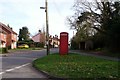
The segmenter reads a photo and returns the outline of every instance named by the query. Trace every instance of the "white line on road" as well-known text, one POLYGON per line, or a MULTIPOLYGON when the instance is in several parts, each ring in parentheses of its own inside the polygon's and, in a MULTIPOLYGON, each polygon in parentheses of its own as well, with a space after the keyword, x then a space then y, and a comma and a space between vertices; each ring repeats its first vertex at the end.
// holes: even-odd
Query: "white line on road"
POLYGON ((13 69, 9 69, 4 72, 9 72, 15 70, 14 67, 13 69))
POLYGON ((0 75, 4 73, 6 72, 0 72, 0 75))
POLYGON ((28 65, 31 63, 27 63, 27 64, 22 65, 14 68, 14 69, 18 69, 28 65))
POLYGON ((13 70, 21 68, 30 64, 31 63, 26 63, 26 64, 19 66, 16 67, 11 69, 5 70, 4 72, 0 72, 0 75, 5 73, 8 72, 13 71, 13 70))

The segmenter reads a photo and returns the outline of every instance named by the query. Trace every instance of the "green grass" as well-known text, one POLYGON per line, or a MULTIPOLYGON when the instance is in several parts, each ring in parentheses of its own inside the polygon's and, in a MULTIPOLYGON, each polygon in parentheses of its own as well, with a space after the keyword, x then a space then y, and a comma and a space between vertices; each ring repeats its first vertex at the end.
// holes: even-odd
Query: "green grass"
POLYGON ((14 52, 28 50, 26 51, 31 50, 42 50, 44 48, 24 48, 20 49, 22 48, 11 49, 7 50, 7 52, 1 48, 0 49, 0 54, 6 54, 10 52, 14 52))
POLYGON ((25 50, 42 50, 44 48, 15 48, 17 49, 12 49, 9 51, 14 51, 25 50))
POLYGON ((118 70, 118 65, 120 62, 113 61, 107 60, 102 59, 93 57, 86 56, 82 56, 77 54, 72 54, 71 52, 71 54, 63 56, 61 56, 57 54, 53 54, 46 56, 42 58, 36 59, 33 63, 33 64, 37 69, 42 70, 47 72, 51 75, 58 76, 56 77, 69 78, 117 78, 119 77, 118 74, 119 71, 118 70))

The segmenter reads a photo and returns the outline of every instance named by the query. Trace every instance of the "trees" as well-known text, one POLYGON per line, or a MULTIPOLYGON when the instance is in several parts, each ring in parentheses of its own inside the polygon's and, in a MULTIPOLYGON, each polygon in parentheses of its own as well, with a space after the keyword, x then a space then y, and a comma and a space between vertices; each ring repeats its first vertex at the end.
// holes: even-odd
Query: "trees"
POLYGON ((18 41, 25 41, 29 40, 30 33, 29 32, 27 27, 25 26, 26 27, 22 27, 22 29, 19 29, 19 36, 17 37, 19 37, 18 41))
POLYGON ((30 47, 34 47, 33 43, 34 45, 33 40, 30 39, 30 34, 28 29, 25 25, 24 27, 21 28, 23 29, 19 29, 19 34, 18 39, 19 37, 17 44, 17 45, 26 44, 30 46, 30 47))
POLYGON ((23 33, 22 35, 22 29, 19 29, 19 34, 18 39, 19 37, 18 41, 22 41, 22 37, 23 33))
POLYGON ((74 4, 74 8, 76 12, 75 11, 75 15, 69 18, 68 17, 68 21, 72 29, 73 28, 77 30, 77 32, 76 37, 80 37, 79 38, 80 41, 80 38, 81 40, 83 33, 86 40, 89 36, 93 36, 94 38, 95 39, 100 37, 102 39, 101 42, 102 43, 104 44, 104 47, 106 47, 110 49, 114 49, 119 50, 120 48, 120 1, 116 1, 118 2, 108 0, 106 1, 99 0, 99 3, 98 0, 93 0, 93 2, 89 2, 88 0, 76 0, 76 3, 74 4), (78 34, 79 33, 81 34, 78 34), (87 33, 89 34, 86 34, 87 33))
POLYGON ((108 37, 109 43, 112 43, 108 45, 109 47, 115 50, 120 50, 120 2, 116 2, 113 4, 111 5, 115 8, 114 9, 111 13, 111 19, 109 21, 109 25, 108 34, 109 36, 108 37))

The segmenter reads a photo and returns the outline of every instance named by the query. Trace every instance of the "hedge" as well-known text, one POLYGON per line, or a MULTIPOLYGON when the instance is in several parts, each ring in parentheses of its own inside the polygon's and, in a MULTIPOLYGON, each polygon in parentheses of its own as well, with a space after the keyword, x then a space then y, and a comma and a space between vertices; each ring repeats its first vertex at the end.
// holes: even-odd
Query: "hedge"
POLYGON ((0 48, 0 53, 7 53, 8 51, 8 49, 6 48, 0 48))

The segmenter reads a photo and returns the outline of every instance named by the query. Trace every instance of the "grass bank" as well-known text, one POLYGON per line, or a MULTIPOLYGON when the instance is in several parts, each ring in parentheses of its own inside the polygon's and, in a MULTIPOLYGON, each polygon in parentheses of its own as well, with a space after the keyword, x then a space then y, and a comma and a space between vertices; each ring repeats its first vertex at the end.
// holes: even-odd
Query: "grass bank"
POLYGON ((53 75, 57 77, 68 78, 116 78, 120 77, 118 75, 119 70, 118 72, 118 67, 119 62, 107 60, 102 59, 93 57, 79 55, 77 54, 72 54, 71 52, 71 54, 63 56, 61 56, 57 54, 53 54, 46 56, 42 58, 36 59, 33 63, 33 64, 38 70, 42 70, 47 72, 51 75, 53 75))
POLYGON ((41 50, 45 48, 24 48, 20 49, 20 48, 13 49, 9 49, 9 50, 6 48, 0 48, 0 54, 5 54, 15 52, 20 51, 33 50, 41 50))
POLYGON ((18 51, 23 50, 21 51, 26 50, 41 50, 45 48, 21 48, 23 49, 19 48, 15 48, 17 49, 11 49, 8 51, 13 52, 18 51))

